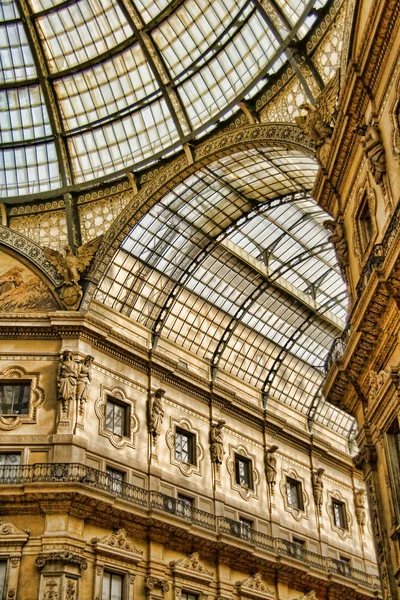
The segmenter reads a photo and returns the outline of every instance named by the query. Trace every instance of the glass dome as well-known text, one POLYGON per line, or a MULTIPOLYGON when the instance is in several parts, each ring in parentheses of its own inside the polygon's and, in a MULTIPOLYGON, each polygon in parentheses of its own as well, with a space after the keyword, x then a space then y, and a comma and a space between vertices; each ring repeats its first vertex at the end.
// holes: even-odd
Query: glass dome
POLYGON ((44 0, 0 0, 0 124, 0 189, 3 197, 32 194, 122 175, 127 170, 140 170, 160 158, 182 149, 185 144, 215 127, 218 121, 238 110, 238 101, 251 98, 287 61, 294 62, 290 44, 300 42, 308 32, 327 0, 44 0))

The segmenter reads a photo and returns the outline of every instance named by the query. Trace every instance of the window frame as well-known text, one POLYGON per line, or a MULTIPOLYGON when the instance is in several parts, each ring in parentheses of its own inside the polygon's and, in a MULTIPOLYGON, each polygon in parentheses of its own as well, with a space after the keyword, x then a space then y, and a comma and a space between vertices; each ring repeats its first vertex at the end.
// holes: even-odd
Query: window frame
MULTIPOLYGON (((185 429, 183 427, 177 426, 175 429, 175 459, 188 465, 196 465, 196 435, 192 432, 185 429), (186 438, 188 445, 188 452, 187 450, 188 457, 188 461, 184 460, 181 456, 178 456, 178 450, 177 439, 179 435, 182 438, 186 438)), ((183 454, 183 448, 180 453, 183 454)), ((181 446, 182 449, 182 443, 181 446)))
POLYGON ((346 531, 350 530, 349 529, 347 521, 346 511, 346 507, 345 502, 336 498, 332 498, 331 503, 332 501, 332 509, 333 519, 335 526, 346 531), (343 524, 339 523, 336 517, 335 506, 336 506, 340 509, 338 515, 339 513, 339 521, 343 521, 343 524))
POLYGON ((136 401, 129 396, 127 394, 123 388, 119 387, 108 388, 101 384, 100 389, 100 396, 95 402, 95 413, 99 421, 98 432, 101 437, 106 437, 113 446, 118 449, 126 447, 136 448, 136 434, 139 428, 139 421, 136 412, 136 401), (107 402, 109 398, 115 404, 119 404, 124 407, 128 407, 125 416, 125 435, 119 435, 106 428, 106 420, 107 402))
POLYGON ((301 481, 292 477, 287 475, 285 480, 287 504, 290 509, 304 512, 303 490, 303 486, 301 481), (292 491, 294 488, 296 491, 296 501, 297 505, 293 504, 292 499, 292 494, 289 495, 289 490, 288 485, 292 491))
POLYGON ((123 491, 123 486, 126 481, 126 477, 127 473, 116 468, 113 466, 107 465, 105 470, 106 476, 107 488, 113 493, 117 493, 121 494, 123 491), (122 476, 120 477, 122 478, 114 477, 114 473, 122 476))
POLYGON ((252 462, 251 458, 235 453, 235 480, 237 484, 248 489, 253 490, 252 466, 252 462), (240 465, 246 466, 243 471, 244 477, 244 481, 241 481, 240 465))
POLYGON ((29 384, 30 386, 28 409, 26 413, 16 413, 4 414, 0 413, 0 430, 4 430, 9 431, 17 428, 22 424, 33 424, 37 423, 37 412, 43 405, 45 401, 45 391, 39 386, 40 378, 40 373, 28 373, 25 369, 18 365, 8 367, 0 373, 0 384, 7 385, 29 384))
POLYGON ((231 478, 231 488, 237 491, 244 500, 248 500, 251 498, 258 499, 258 486, 260 479, 260 475, 256 467, 256 456, 248 451, 246 447, 240 444, 237 447, 230 444, 229 447, 229 455, 227 459, 227 468, 231 478), (238 483, 237 478, 237 465, 240 460, 247 463, 249 465, 250 485, 242 484, 238 483))
MULTIPOLYGON (((131 406, 122 401, 118 398, 107 394, 106 398, 105 409, 105 421, 104 426, 105 430, 115 435, 128 438, 130 437, 130 433, 129 429, 130 425, 130 416, 131 406), (111 429, 107 427, 107 405, 117 406, 123 409, 123 433, 121 434, 115 431, 115 429, 111 429)), ((114 412, 113 410, 113 421, 115 421, 114 412)))
POLYGON ((166 433, 166 441, 167 445, 170 450, 170 463, 178 467, 182 474, 186 476, 190 476, 194 474, 201 475, 201 468, 204 457, 204 450, 200 442, 200 430, 193 427, 190 421, 186 418, 177 419, 171 416, 170 419, 170 427, 166 433), (182 430, 193 436, 193 448, 194 454, 192 463, 183 461, 177 458, 176 449, 176 431, 182 430))

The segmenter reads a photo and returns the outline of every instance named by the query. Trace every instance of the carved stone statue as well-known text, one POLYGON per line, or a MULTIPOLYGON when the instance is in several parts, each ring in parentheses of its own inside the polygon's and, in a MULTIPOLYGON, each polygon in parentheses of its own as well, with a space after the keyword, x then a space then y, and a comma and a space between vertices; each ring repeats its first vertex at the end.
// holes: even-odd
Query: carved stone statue
POLYGON ((161 389, 156 390, 151 402, 150 418, 149 423, 149 430, 152 436, 153 444, 155 445, 158 437, 161 433, 164 414, 164 411, 162 403, 162 399, 165 394, 165 390, 161 389))
POLYGON ((219 469, 219 465, 222 464, 224 454, 223 441, 223 433, 222 429, 225 424, 225 420, 220 420, 215 424, 211 425, 210 436, 210 448, 211 460, 219 469))
POLYGON ((378 376, 375 370, 370 370, 368 377, 369 389, 368 398, 369 402, 373 401, 375 398, 377 393, 378 385, 378 376))
POLYGON ((76 391, 76 396, 79 403, 79 410, 82 414, 84 405, 88 398, 92 379, 91 368, 94 359, 91 355, 87 355, 82 363, 78 364, 78 371, 76 391))
POLYGON ((62 404, 62 411, 67 413, 69 402, 74 400, 76 392, 77 380, 77 365, 73 358, 72 352, 69 350, 64 350, 58 372, 57 393, 58 399, 62 404))
POLYGON ((370 171, 376 183, 381 186, 383 192, 385 193, 384 177, 387 171, 386 162, 385 150, 383 146, 378 126, 375 124, 370 124, 366 129, 362 140, 370 171))
POLYGON ((354 495, 355 507, 356 516, 357 522, 362 530, 364 529, 366 521, 365 498, 365 491, 361 489, 356 491, 354 495))
POLYGON ((323 489, 324 485, 323 483, 322 476, 325 472, 323 468, 318 468, 317 471, 312 473, 312 482, 314 499, 317 510, 320 517, 322 515, 323 493, 323 489))
POLYGON ((299 108, 306 111, 307 115, 294 118, 297 124, 314 141, 317 151, 317 157, 320 163, 324 164, 329 150, 332 133, 333 131, 332 122, 335 112, 337 100, 339 92, 339 71, 329 82, 317 97, 315 106, 304 102, 299 108))
POLYGON ((269 486, 271 495, 275 494, 274 493, 274 487, 276 483, 277 473, 277 460, 275 454, 278 449, 278 446, 274 445, 267 450, 265 454, 265 458, 266 472, 267 482, 269 486))
POLYGON ((331 232, 331 234, 328 239, 334 245, 338 261, 342 271, 344 277, 346 280, 346 269, 349 265, 349 258, 348 245, 346 240, 345 231, 343 225, 340 221, 327 220, 322 223, 324 227, 331 232))
POLYGON ((79 304, 82 296, 82 288, 79 284, 80 276, 90 264, 96 251, 101 243, 103 237, 102 235, 94 239, 79 247, 75 256, 71 246, 66 246, 64 256, 59 252, 50 248, 42 247, 47 258, 55 267, 64 282, 60 293, 60 297, 68 309, 75 310, 79 304))

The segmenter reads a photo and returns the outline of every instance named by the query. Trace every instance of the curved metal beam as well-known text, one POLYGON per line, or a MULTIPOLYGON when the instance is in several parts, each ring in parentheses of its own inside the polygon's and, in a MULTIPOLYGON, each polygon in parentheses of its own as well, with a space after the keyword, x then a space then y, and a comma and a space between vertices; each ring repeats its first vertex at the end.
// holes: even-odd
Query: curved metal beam
POLYGON ((48 112, 58 159, 59 168, 63 187, 69 186, 73 181, 70 158, 64 138, 64 131, 56 95, 49 77, 49 73, 43 50, 39 40, 32 14, 27 0, 15 0, 19 11, 22 17, 23 26, 30 46, 44 97, 46 106, 48 112))

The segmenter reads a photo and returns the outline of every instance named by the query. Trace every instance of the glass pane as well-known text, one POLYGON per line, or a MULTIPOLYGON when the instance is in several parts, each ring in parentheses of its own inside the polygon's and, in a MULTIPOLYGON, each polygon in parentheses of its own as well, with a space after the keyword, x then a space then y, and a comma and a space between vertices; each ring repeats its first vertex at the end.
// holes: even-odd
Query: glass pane
POLYGON ((8 383, 0 384, 0 414, 8 415, 17 414, 28 414, 29 409, 30 391, 30 383, 8 383))
POLYGON ((112 402, 108 401, 106 402, 105 427, 108 431, 113 431, 114 421, 114 405, 112 402))
POLYGON ((116 435, 123 436, 125 433, 125 422, 124 424, 125 418, 124 420, 125 414, 125 409, 121 406, 117 404, 114 404, 114 425, 113 430, 116 435))
POLYGON ((111 574, 105 571, 103 573, 102 595, 102 600, 110 600, 111 596, 111 574))
POLYGON ((3 599, 4 597, 6 585, 6 583, 7 561, 0 561, 0 599, 3 599))
POLYGON ((112 574, 111 581, 111 595, 110 600, 122 600, 122 594, 123 580, 122 576, 114 574, 112 574))

